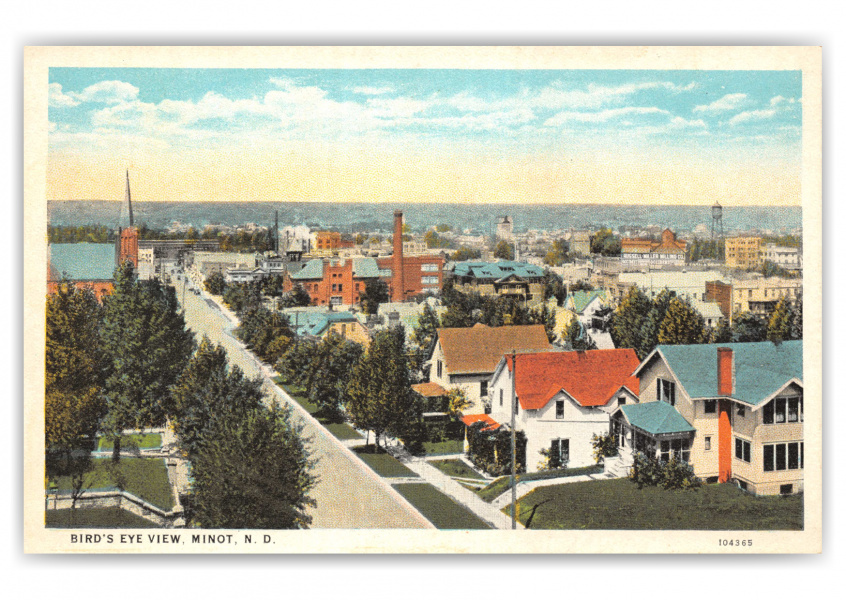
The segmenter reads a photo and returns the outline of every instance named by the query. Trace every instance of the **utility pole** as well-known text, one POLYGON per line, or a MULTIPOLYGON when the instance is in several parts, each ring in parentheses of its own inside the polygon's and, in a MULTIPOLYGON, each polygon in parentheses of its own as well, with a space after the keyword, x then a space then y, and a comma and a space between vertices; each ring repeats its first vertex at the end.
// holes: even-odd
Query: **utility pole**
POLYGON ((511 414, 511 507, 512 529, 516 529, 516 405, 517 401, 516 388, 516 351, 512 348, 512 391, 511 414))

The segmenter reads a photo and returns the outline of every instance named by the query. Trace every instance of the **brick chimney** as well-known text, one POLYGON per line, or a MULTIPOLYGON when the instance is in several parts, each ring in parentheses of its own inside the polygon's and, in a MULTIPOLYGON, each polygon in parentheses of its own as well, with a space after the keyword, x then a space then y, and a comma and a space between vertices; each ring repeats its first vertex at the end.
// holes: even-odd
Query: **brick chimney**
POLYGON ((402 226, 403 226, 403 212, 397 209, 394 214, 393 256, 392 271, 392 302, 404 302, 404 270, 402 226))
POLYGON ((731 396, 734 391, 734 362, 732 349, 720 346, 717 350, 718 369, 717 373, 718 385, 718 394, 721 396, 731 396))

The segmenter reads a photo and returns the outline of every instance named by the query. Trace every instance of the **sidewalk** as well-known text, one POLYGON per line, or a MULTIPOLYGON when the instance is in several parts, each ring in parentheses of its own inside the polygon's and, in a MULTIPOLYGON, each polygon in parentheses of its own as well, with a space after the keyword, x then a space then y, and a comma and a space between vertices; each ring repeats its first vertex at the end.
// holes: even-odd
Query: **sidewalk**
MULTIPOLYGON (((465 488, 443 472, 428 463, 425 458, 412 456, 394 441, 394 445, 389 444, 386 450, 422 479, 472 512, 490 525, 497 529, 512 529, 511 517, 503 513, 499 508, 487 503, 476 494, 465 488)), ((518 521, 516 525, 516 529, 525 529, 518 521)))
MULTIPOLYGON (((518 500, 535 489, 547 486, 608 479, 613 478, 603 473, 598 473, 591 475, 582 475, 524 482, 518 482, 516 486, 518 500)), ((501 509, 510 504, 511 500, 511 488, 493 500, 490 504, 495 507, 501 509)))

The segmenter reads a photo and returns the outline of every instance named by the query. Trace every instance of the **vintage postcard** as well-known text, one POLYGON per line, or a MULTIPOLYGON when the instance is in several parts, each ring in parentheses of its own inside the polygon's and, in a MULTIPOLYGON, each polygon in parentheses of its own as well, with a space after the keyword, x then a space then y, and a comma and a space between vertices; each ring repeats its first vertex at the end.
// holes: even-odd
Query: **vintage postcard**
POLYGON ((808 47, 226 47, 32 47, 25 49, 24 543, 33 553, 820 553, 822 528, 821 243, 821 48, 808 47))

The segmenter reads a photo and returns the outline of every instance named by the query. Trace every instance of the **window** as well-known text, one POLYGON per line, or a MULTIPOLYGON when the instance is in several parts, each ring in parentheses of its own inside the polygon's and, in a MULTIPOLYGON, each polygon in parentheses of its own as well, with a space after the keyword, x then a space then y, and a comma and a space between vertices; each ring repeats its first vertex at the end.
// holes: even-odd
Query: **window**
POLYGON ((710 451, 711 449, 711 436, 705 436, 704 439, 704 447, 705 451, 710 451))
POLYGON ((556 401, 555 411, 556 419, 564 419, 564 402, 565 401, 561 400, 556 401))
POLYGON ((334 292, 338 291, 337 288, 337 284, 332 283, 332 291, 334 292))
POLYGON ((620 396, 619 398, 618 396, 618 406, 621 406, 626 404, 627 400, 628 399, 624 396, 620 396))
POLYGON ((338 284, 338 290, 339 292, 343 291, 343 284, 338 284))
POLYGON ((763 445, 764 466, 764 471, 776 471, 802 469, 804 468, 804 442, 789 442, 791 443, 769 444, 763 445))
POLYGON ((657 380, 658 394, 658 400, 668 403, 673 406, 675 405, 676 393, 674 381, 659 379, 657 380))
POLYGON ((751 462, 751 446, 750 442, 743 440, 739 438, 735 438, 735 457, 740 460, 749 463, 751 462))
POLYGON ((499 404, 501 408, 503 405, 503 391, 501 388, 499 391, 499 404))
POLYGON ((706 400, 704 403, 704 412, 707 414, 711 414, 716 413, 716 408, 717 404, 716 400, 706 400))
POLYGON ((443 365, 441 360, 438 360, 437 363, 436 367, 437 375, 438 378, 441 378, 443 374, 443 365))
POLYGON ((438 282, 438 277, 436 276, 423 276, 425 277, 421 277, 421 283, 424 284, 437 284, 438 282))
POLYGON ((792 397, 788 398, 776 398, 763 407, 763 420, 764 424, 781 424, 787 422, 803 422, 803 402, 801 397, 792 397))
POLYGON ((335 305, 339 305, 343 303, 343 298, 340 296, 332 296, 330 300, 330 304, 335 305))
POLYGON ((671 440, 662 440, 660 444, 660 461, 668 462, 673 456, 678 460, 689 462, 690 456, 689 439, 676 438, 671 440))
POLYGON ((480 382, 480 397, 484 397, 487 396, 488 392, 488 383, 487 381, 484 381, 480 382))
POLYGON ((736 416, 739 417, 745 417, 745 407, 742 405, 737 404, 739 405, 736 405, 736 416))
POLYGON ((793 493, 793 484, 785 484, 780 486, 780 495, 789 495, 793 493))
POLYGON ((551 450, 549 455, 558 457, 561 465, 566 465, 569 461, 569 439, 552 439, 550 446, 551 450))
POLYGON ((425 263, 421 265, 421 270, 425 272, 437 272, 438 270, 438 264, 434 263, 425 263))

